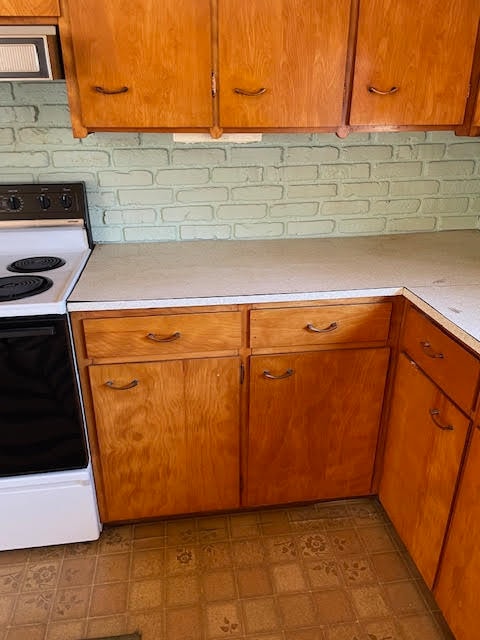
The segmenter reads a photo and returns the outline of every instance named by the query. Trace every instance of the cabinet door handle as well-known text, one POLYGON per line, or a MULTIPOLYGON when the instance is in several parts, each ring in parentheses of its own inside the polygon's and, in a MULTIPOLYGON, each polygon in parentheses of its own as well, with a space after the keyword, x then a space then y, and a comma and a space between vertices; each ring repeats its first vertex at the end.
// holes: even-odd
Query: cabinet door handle
POLYGON ((332 322, 330 325, 324 328, 318 328, 314 326, 314 325, 310 323, 306 325, 305 329, 310 332, 317 333, 326 333, 331 332, 337 329, 339 327, 338 326, 337 322, 332 322))
POLYGON ((138 379, 133 379, 131 382, 125 385, 121 386, 115 386, 115 382, 111 380, 109 380, 105 382, 105 386, 106 386, 114 390, 119 390, 121 391, 130 389, 136 387, 139 383, 138 379))
POLYGON ((443 359, 444 357, 443 353, 434 351, 430 343, 426 341, 425 341, 420 342, 420 343, 425 354, 430 357, 433 358, 443 359))
POLYGON ((368 91, 375 94, 380 95, 390 95, 396 93, 399 89, 400 88, 396 86, 392 86, 389 90, 384 91, 376 88, 372 86, 368 86, 368 91))
POLYGON ((129 90, 127 86, 124 86, 117 89, 107 89, 103 87, 99 86, 95 86, 94 89, 97 92, 104 95, 112 95, 125 93, 129 90))
POLYGON ((285 372, 285 373, 279 375, 275 375, 271 374, 268 370, 263 371, 262 375, 265 379, 278 380, 287 378, 293 375, 294 374, 294 370, 289 368, 285 372))
POLYGON ((233 92, 237 94, 252 97, 254 97, 265 93, 268 90, 264 87, 262 87, 257 90, 251 91, 240 88, 235 88, 234 87, 233 92))
POLYGON ((440 410, 438 409, 430 409, 429 412, 432 420, 436 426, 442 430, 446 430, 453 431, 454 427, 450 424, 443 424, 435 417, 440 415, 440 410))
POLYGON ((156 334, 152 333, 147 334, 147 339, 157 342, 172 342, 179 339, 181 337, 181 333, 180 332, 176 332, 166 337, 160 337, 156 334))

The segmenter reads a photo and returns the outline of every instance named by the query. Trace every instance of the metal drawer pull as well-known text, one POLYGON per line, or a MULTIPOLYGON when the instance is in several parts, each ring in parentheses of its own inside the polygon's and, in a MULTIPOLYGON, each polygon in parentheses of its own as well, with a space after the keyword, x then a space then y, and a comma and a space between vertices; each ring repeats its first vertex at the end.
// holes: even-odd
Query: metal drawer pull
POLYGON ((262 376, 266 379, 278 380, 287 378, 293 375, 295 370, 291 369, 287 369, 283 374, 277 376, 272 374, 267 370, 263 371, 262 376))
POLYGON ((369 86, 368 89, 369 92, 372 93, 379 95, 390 95, 397 92, 400 88, 395 86, 392 87, 388 90, 384 91, 377 89, 373 86, 369 86))
POLYGON ((443 359, 444 357, 443 353, 439 352, 435 352, 432 348, 430 343, 428 342, 420 342, 420 343, 425 354, 430 357, 433 358, 443 359))
POLYGON ((179 332, 175 332, 169 336, 163 337, 158 337, 156 334, 152 333, 147 334, 147 338, 153 341, 158 342, 172 342, 179 339, 181 337, 181 333, 179 332))
POLYGON ((129 90, 127 86, 124 86, 118 89, 112 89, 110 90, 100 86, 95 86, 94 89, 97 92, 104 95, 112 95, 125 93, 129 90))
POLYGON ((322 328, 318 328, 314 326, 314 325, 310 323, 306 325, 305 329, 308 331, 316 333, 324 333, 331 332, 337 329, 339 327, 338 326, 337 322, 332 322, 328 327, 322 328))
POLYGON ((254 97, 263 94, 267 91, 267 89, 263 87, 262 87, 257 90, 253 91, 249 91, 244 89, 239 88, 235 88, 233 89, 234 93, 241 95, 252 97, 254 97))
POLYGON ((115 385, 114 381, 110 380, 109 380, 105 382, 105 386, 106 386, 114 390, 121 390, 121 391, 130 389, 136 387, 139 383, 138 379, 133 379, 131 382, 123 386, 115 386, 115 385))
POLYGON ((440 415, 440 410, 436 409, 430 409, 429 412, 432 419, 432 420, 436 426, 442 430, 446 430, 453 431, 454 427, 453 426, 449 424, 445 425, 438 421, 439 420, 435 417, 439 415, 440 415))

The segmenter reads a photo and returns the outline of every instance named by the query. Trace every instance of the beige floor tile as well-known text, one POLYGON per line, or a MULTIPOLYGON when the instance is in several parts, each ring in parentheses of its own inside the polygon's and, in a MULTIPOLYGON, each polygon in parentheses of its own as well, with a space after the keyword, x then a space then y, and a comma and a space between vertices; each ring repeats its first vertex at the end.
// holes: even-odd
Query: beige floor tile
POLYGON ((343 530, 329 531, 326 533, 329 541, 330 547, 337 556, 342 556, 356 554, 360 554, 365 552, 365 547, 354 529, 341 529, 343 530))
POLYGON ((95 557, 89 557, 85 558, 68 558, 63 561, 58 582, 58 587, 70 587, 88 585, 92 584, 95 571, 95 565, 96 561, 95 557))
POLYGON ((141 634, 141 640, 161 640, 165 638, 164 623, 164 611, 154 611, 147 614, 141 613, 132 614, 128 616, 127 625, 127 633, 133 633, 138 630, 141 634))
POLYGON ((387 527, 383 525, 375 525, 371 526, 365 527, 358 529, 358 534, 367 551, 371 553, 395 551, 397 550, 397 546, 390 535, 387 527))
POLYGON ((29 558, 30 550, 28 549, 21 549, 17 550, 0 551, 0 566, 6 565, 10 565, 25 564, 29 558))
POLYGON ((44 640, 46 633, 47 628, 46 624, 36 624, 34 625, 18 626, 8 629, 5 636, 6 640, 44 640))
POLYGON ((17 593, 20 589, 26 570, 24 564, 18 564, 16 565, 0 565, 0 594, 17 593))
POLYGON ((166 522, 166 544, 169 546, 189 546, 198 542, 198 538, 197 527, 195 519, 186 519, 174 520, 166 522))
POLYGON ((286 629, 294 629, 304 627, 311 627, 317 623, 316 612, 312 596, 308 593, 303 594, 285 595, 278 596, 278 603, 283 624, 286 629))
POLYGON ((273 594, 273 590, 269 573, 265 567, 252 567, 250 568, 240 568, 235 571, 240 597, 250 597, 273 594))
POLYGON ((45 560, 47 561, 35 562, 29 562, 22 587, 22 592, 33 591, 42 591, 56 586, 60 570, 61 562, 60 560, 45 560))
POLYGON ((106 527, 103 532, 98 545, 98 552, 101 554, 118 553, 128 551, 131 549, 133 533, 133 527, 130 525, 123 525, 125 526, 111 527, 106 527))
POLYGON ((298 542, 301 555, 305 558, 313 558, 324 557, 328 554, 332 554, 332 548, 326 534, 320 533, 313 533, 305 535, 299 537, 298 542))
POLYGON ((164 547, 160 549, 136 550, 132 551, 131 577, 133 580, 153 577, 162 577, 165 572, 165 552, 164 547))
POLYGON ((184 574, 197 570, 199 552, 199 548, 192 546, 182 546, 180 547, 175 547, 167 548, 166 553, 166 569, 167 575, 184 574))
POLYGON ((40 547, 30 549, 29 556, 28 560, 30 564, 41 563, 63 559, 67 545, 52 545, 54 546, 40 547))
POLYGON ((198 551, 199 561, 200 567, 204 570, 217 569, 231 567, 232 565, 232 554, 230 544, 229 542, 218 542, 216 543, 212 543, 201 545, 198 551))
MULTIPOLYGON (((100 544, 98 540, 88 542, 76 543, 65 545, 65 558, 74 557, 83 557, 94 556, 98 553, 100 544)), ((102 537, 104 535, 102 531, 102 537)))
POLYGON ((346 591, 342 589, 336 589, 332 590, 318 591, 313 594, 318 613, 318 622, 322 625, 330 625, 351 622, 355 621, 356 617, 346 591))
POLYGON ((414 615, 416 616, 411 616, 399 618, 399 626, 406 640, 446 640, 446 636, 440 629, 433 618, 427 615, 414 615))
POLYGON ((273 511, 264 511, 259 513, 260 525, 261 532, 265 536, 269 536, 279 534, 290 533, 291 529, 291 523, 288 516, 288 512, 283 510, 277 511, 271 510, 273 511))
POLYGON ((383 619, 385 620, 369 621, 363 622, 362 626, 369 640, 382 640, 386 639, 391 640, 405 640, 395 620, 391 619, 383 619))
POLYGON ((65 589, 59 589, 56 593, 51 615, 52 620, 67 620, 83 618, 87 616, 91 592, 91 586, 77 587, 65 589))
POLYGON ((366 586, 351 589, 350 593, 357 614, 360 619, 378 618, 390 616, 392 612, 387 599, 381 588, 376 586, 366 586))
POLYGON ((234 601, 221 603, 209 604, 206 605, 206 633, 208 638, 213 638, 229 636, 229 637, 243 635, 243 630, 240 617, 238 604, 234 601))
POLYGON ((248 634, 266 633, 278 630, 280 626, 280 622, 275 601, 272 597, 265 598, 254 598, 242 601, 243 617, 245 624, 245 633, 248 634))
POLYGON ((201 579, 202 587, 205 598, 207 601, 230 600, 237 597, 237 591, 234 572, 230 570, 220 570, 201 574, 201 579))
POLYGON ((273 585, 276 592, 292 592, 303 591, 307 589, 307 585, 301 565, 297 563, 285 563, 283 564, 276 564, 271 567, 271 571, 273 580, 273 585))
POLYGON ((86 623, 84 618, 80 620, 73 620, 57 622, 53 622, 48 625, 45 640, 77 640, 84 637, 86 623))
POLYGON ((122 634, 127 632, 127 614, 119 614, 117 615, 100 617, 96 618, 88 618, 85 636, 88 638, 97 638, 122 634))
POLYGON ((326 640, 325 638, 324 631, 318 627, 314 627, 316 628, 305 629, 285 630, 285 640, 326 640))
POLYGON ((95 585, 92 592, 89 613, 91 617, 105 616, 124 613, 127 607, 128 582, 121 582, 115 583, 95 585))
POLYGON ((415 582, 411 581, 401 581, 403 582, 388 583, 384 585, 384 589, 390 602, 392 610, 398 615, 417 614, 427 613, 427 606, 421 593, 415 582))
POLYGON ((377 582, 377 576, 368 557, 366 556, 351 556, 349 557, 345 557, 339 560, 339 565, 344 581, 347 586, 355 586, 377 582))
POLYGON ((409 579, 411 575, 402 555, 397 551, 389 551, 391 552, 376 553, 371 555, 371 559, 376 576, 381 583, 409 579))
POLYGON ((297 557, 298 553, 295 541, 297 539, 292 535, 283 535, 264 538, 264 542, 266 550, 266 558, 271 562, 283 562, 288 561, 297 557))
POLYGON ((199 602, 200 598, 200 590, 199 579, 197 575, 191 574, 192 575, 180 576, 172 576, 166 583, 165 587, 166 593, 165 598, 167 607, 171 607, 194 604, 199 602))
MULTIPOLYGON (((17 597, 16 601, 14 614, 12 620, 12 625, 20 625, 40 623, 47 623, 53 602, 55 593, 54 591, 46 591, 44 592, 22 594, 17 597)), ((2 610, 2 601, 5 598, 0 598, 0 625, 2 622, 2 618, 5 614, 2 610)))
POLYGON ((232 515, 229 517, 230 531, 232 538, 242 538, 257 537, 260 532, 260 528, 258 515, 255 513, 241 513, 232 515))
POLYGON ((128 581, 130 573, 130 553, 116 553, 114 554, 102 555, 98 557, 96 566, 94 582, 98 584, 103 583, 128 581))
POLYGON ((231 545, 233 562, 237 567, 256 565, 264 563, 265 559, 265 550, 262 543, 259 539, 254 540, 234 540, 231 545))
MULTIPOLYGON (((9 622, 15 607, 16 601, 17 599, 15 595, 8 594, 10 595, 0 595, 0 628, 5 628, 9 622)), ((19 621, 17 624, 21 624, 19 621)))
MULTIPOLYGON (((202 640, 204 632, 202 621, 202 612, 200 607, 186 607, 178 609, 166 609, 166 640, 202 640)), ((150 640, 159 640, 157 638, 150 640)))
POLYGON ((163 605, 164 600, 163 595, 164 584, 162 579, 147 579, 130 583, 130 591, 128 603, 128 611, 139 611, 149 609, 155 609, 163 605))
POLYGON ((142 523, 134 525, 133 534, 134 540, 154 538, 166 538, 166 525, 165 521, 156 521, 158 522, 146 523, 142 523))
POLYGON ((357 623, 346 623, 348 624, 333 625, 325 629, 325 634, 326 640, 362 640, 366 639, 360 627, 357 623))
POLYGON ((307 575, 312 589, 323 589, 339 587, 342 585, 341 571, 339 566, 339 562, 334 558, 330 557, 326 557, 315 560, 306 562, 305 564, 307 575))
POLYGON ((199 518, 197 523, 198 529, 198 536, 200 544, 206 544, 225 540, 229 537, 228 518, 227 516, 221 516, 213 517, 209 517, 199 518))

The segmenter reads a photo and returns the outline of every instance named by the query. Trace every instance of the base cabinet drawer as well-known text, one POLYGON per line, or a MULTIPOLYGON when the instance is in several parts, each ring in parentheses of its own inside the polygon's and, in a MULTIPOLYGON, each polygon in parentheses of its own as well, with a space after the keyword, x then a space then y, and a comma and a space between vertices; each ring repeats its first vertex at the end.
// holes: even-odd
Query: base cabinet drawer
POLYGON ((406 355, 401 354, 398 365, 387 436, 383 474, 379 492, 380 500, 428 586, 432 587, 435 577, 452 505, 457 480, 470 422, 406 355))

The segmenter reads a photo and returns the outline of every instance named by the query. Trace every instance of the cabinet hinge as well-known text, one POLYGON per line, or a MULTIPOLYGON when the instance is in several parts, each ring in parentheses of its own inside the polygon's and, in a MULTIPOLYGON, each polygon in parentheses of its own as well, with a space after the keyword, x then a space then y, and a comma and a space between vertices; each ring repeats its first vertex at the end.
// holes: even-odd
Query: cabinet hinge
POLYGON ((240 363, 240 384, 243 384, 245 377, 245 367, 243 363, 240 363))
POLYGON ((212 97, 216 97, 217 91, 217 87, 216 76, 215 72, 212 72, 211 75, 211 89, 212 97))

